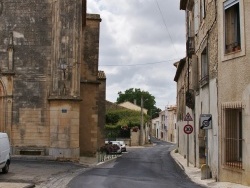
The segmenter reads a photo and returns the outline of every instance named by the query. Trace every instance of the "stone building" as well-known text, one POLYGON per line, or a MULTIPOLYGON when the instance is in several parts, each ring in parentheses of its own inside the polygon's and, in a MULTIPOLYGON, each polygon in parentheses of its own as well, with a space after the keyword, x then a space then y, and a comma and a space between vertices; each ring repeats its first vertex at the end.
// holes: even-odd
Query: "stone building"
MULTIPOLYGON (((187 55, 184 62, 182 59, 177 66, 175 81, 177 81, 178 102, 177 115, 189 112, 193 118, 192 124, 194 128, 194 132, 189 136, 190 162, 199 168, 202 164, 206 164, 213 178, 219 181, 227 181, 246 185, 250 185, 249 146, 250 138, 248 133, 250 121, 249 115, 250 93, 250 83, 249 48, 250 42, 248 34, 250 27, 247 15, 250 9, 250 0, 224 0, 220 1, 212 0, 203 1, 197 0, 180 0, 180 9, 186 11, 186 23, 187 55), (205 125, 209 128, 204 128, 204 115, 208 115, 210 123, 205 125), (180 92, 183 87, 183 92, 180 92)), ((178 147, 181 154, 186 155, 187 145, 185 139, 185 135, 179 131, 178 147)), ((177 126, 182 127, 185 121, 181 118, 178 118, 177 126)))
POLYGON ((250 34, 250 19, 249 15, 250 9, 250 0, 226 0, 218 1, 218 19, 218 85, 218 103, 219 125, 219 181, 228 181, 250 186, 250 105, 250 34))
MULTIPOLYGON (((186 65, 184 71, 186 76, 183 77, 183 93, 182 101, 179 103, 185 113, 178 120, 177 124, 180 128, 179 135, 184 135, 179 137, 179 142, 180 152, 185 155, 189 154, 189 161, 198 167, 200 167, 205 164, 209 167, 209 170, 214 178, 218 178, 218 120, 217 97, 218 89, 217 85, 218 77, 218 33, 217 10, 217 1, 213 0, 204 1, 196 0, 189 1, 185 0, 180 0, 180 9, 186 11, 186 38, 187 54, 185 59, 186 65), (212 129, 202 129, 201 126, 200 117, 206 114, 212 115, 211 124, 213 125, 212 129), (188 123, 193 126, 193 130, 192 134, 188 135, 183 132, 183 126, 188 123), (188 113, 191 115, 192 121, 184 121, 184 118, 188 113), (187 147, 189 147, 189 153, 187 153, 187 147)), ((181 111, 177 110, 177 114, 179 115, 181 111)), ((178 75, 178 66, 176 76, 178 75)))
POLYGON ((176 109, 177 109, 175 105, 170 105, 169 107, 168 105, 165 111, 166 115, 166 121, 165 119, 166 123, 167 135, 167 140, 168 142, 172 142, 176 143, 176 109))
POLYGON ((63 0, 46 0, 42 1, 36 0, 16 1, 6 0, 0 2, 0 125, 0 130, 9 134, 13 154, 31 154, 51 156, 55 158, 61 158, 78 159, 80 155, 94 155, 103 137, 101 133, 104 125, 105 111, 105 73, 98 71, 99 35, 99 25, 101 20, 99 15, 86 14, 86 0, 77 0, 73 1, 63 0))

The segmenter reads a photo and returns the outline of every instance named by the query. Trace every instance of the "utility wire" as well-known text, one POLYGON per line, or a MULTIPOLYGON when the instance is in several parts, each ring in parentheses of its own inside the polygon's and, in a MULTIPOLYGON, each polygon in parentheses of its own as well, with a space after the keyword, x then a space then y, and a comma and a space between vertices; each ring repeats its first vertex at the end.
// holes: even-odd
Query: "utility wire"
POLYGON ((168 34, 171 41, 173 47, 177 55, 177 51, 173 42, 171 35, 169 31, 165 20, 162 12, 160 8, 159 4, 157 0, 155 0, 156 3, 159 11, 161 15, 162 19, 163 22, 168 34))
POLYGON ((147 63, 135 64, 116 64, 102 65, 98 65, 103 67, 106 66, 115 66, 119 67, 120 65, 120 67, 125 66, 142 66, 156 64, 165 63, 166 62, 180 60, 178 59, 170 59, 172 60, 168 60, 156 62, 147 63))

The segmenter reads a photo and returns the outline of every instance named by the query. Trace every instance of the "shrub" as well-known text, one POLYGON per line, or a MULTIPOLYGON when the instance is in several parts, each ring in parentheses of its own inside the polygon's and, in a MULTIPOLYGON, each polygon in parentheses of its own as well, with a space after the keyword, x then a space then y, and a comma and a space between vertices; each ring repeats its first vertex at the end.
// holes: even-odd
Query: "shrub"
POLYGON ((100 152, 102 152, 108 154, 117 153, 117 152, 120 148, 118 145, 114 144, 106 144, 100 148, 100 152))

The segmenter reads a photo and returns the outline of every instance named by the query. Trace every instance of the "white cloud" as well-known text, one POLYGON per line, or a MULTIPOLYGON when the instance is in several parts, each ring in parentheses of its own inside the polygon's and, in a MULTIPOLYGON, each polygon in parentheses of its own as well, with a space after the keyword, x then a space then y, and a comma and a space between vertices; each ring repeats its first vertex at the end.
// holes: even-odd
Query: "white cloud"
POLYGON ((107 100, 115 102, 118 96, 119 91, 123 92, 127 89, 132 88, 139 88, 146 91, 155 96, 156 102, 156 106, 162 109, 168 104, 174 104, 176 100, 176 83, 173 81, 176 69, 172 64, 185 56, 185 18, 184 12, 179 10, 179 1, 173 0, 88 0, 87 5, 88 13, 96 13, 101 15, 102 20, 100 34, 100 46, 99 69, 105 71, 107 78, 107 100), (134 65, 132 66, 123 66, 125 65, 134 65), (145 64, 144 66, 137 64, 145 64), (117 65, 115 66, 107 66, 109 65, 117 65))

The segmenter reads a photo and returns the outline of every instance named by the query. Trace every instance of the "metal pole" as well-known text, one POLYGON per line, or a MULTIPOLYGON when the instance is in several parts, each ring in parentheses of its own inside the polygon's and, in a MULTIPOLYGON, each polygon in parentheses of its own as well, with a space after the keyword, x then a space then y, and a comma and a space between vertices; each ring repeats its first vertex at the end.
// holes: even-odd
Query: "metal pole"
POLYGON ((208 161, 208 129, 205 130, 206 136, 206 178, 208 179, 209 178, 209 174, 208 161))
POLYGON ((140 141, 140 146, 144 145, 143 144, 143 120, 144 122, 143 117, 143 96, 141 96, 141 117, 140 132, 140 138, 139 143, 140 141))
MULTIPOLYGON (((187 167, 189 167, 189 134, 187 134, 187 167)), ((188 126, 189 125, 189 121, 187 121, 188 126)))

